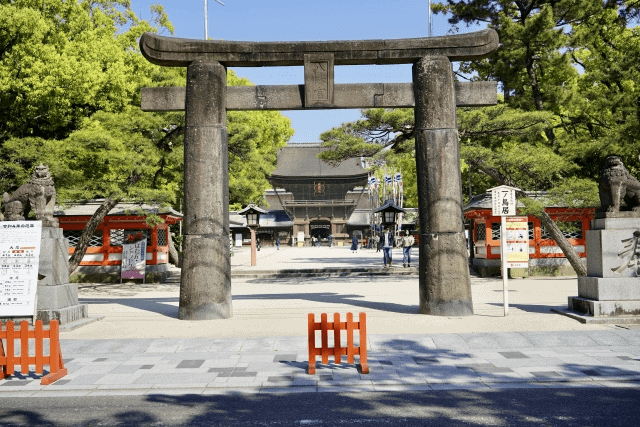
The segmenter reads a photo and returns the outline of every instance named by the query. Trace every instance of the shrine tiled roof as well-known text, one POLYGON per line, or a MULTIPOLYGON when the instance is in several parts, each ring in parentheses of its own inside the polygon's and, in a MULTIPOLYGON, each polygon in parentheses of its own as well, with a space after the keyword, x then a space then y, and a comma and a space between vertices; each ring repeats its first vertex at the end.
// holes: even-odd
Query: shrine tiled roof
MULTIPOLYGON (((107 214, 108 216, 119 215, 136 215, 136 211, 141 208, 148 214, 166 215, 170 215, 175 217, 182 218, 183 214, 175 210, 170 206, 152 205, 144 203, 136 203, 120 202, 107 214)), ((54 216, 92 216, 104 201, 104 199, 95 199, 81 202, 72 202, 59 206, 55 206, 54 216)))
POLYGON ((356 177, 367 176, 368 173, 362 166, 360 158, 351 158, 346 160, 335 166, 325 162, 317 157, 320 152, 327 149, 318 144, 304 143, 286 145, 278 151, 277 162, 277 167, 271 175, 273 177, 297 177, 302 178, 321 177, 325 178, 356 177))

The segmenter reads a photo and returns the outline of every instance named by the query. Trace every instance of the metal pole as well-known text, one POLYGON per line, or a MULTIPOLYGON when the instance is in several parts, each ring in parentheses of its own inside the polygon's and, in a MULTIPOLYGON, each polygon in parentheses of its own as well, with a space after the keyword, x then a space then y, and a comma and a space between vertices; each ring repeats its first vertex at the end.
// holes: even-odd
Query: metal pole
POLYGON ((429 0, 428 3, 428 36, 431 37, 432 35, 432 19, 431 4, 431 0, 429 0))
POLYGON ((508 316, 509 307, 508 296, 508 270, 507 263, 506 240, 506 216, 501 216, 501 263, 502 267, 503 287, 503 296, 504 312, 504 316, 508 316))
POLYGON ((204 0, 204 40, 208 40, 208 9, 207 0, 204 0))

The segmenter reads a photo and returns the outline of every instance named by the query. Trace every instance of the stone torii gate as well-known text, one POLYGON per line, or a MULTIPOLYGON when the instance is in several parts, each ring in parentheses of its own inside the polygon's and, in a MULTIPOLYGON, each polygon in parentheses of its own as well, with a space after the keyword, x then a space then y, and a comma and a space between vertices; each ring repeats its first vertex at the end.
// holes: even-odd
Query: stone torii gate
POLYGON ((497 100, 496 82, 454 83, 451 62, 482 58, 498 48, 498 35, 493 29, 444 37, 386 40, 291 42, 247 42, 180 39, 144 33, 140 42, 142 54, 152 63, 164 66, 187 67, 187 87, 142 88, 142 109, 146 111, 166 111, 185 110, 184 169, 185 197, 183 259, 178 318, 191 321, 232 317, 231 271, 229 246, 227 110, 292 110, 322 108, 415 108, 415 125, 416 163, 418 179, 420 235, 419 290, 420 313, 447 316, 473 315, 472 298, 462 212, 462 190, 456 112, 456 106, 482 106, 495 104, 497 100), (400 64, 413 63, 413 83, 387 84, 334 84, 334 65, 400 64), (304 66, 305 85, 287 85, 226 87, 226 67, 304 66))

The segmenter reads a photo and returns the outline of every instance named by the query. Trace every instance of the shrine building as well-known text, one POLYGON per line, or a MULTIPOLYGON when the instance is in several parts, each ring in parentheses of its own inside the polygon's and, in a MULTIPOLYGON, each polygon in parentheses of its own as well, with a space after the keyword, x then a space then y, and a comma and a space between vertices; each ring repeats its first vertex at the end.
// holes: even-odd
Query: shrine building
MULTIPOLYGON (((470 261, 473 268, 483 277, 491 275, 500 275, 501 261, 500 239, 501 235, 501 217, 492 215, 492 197, 490 192, 474 196, 464 208, 464 216, 468 223, 471 238, 470 251, 470 261)), ((537 217, 533 215, 528 215, 529 251, 529 270, 526 275, 571 275, 576 274, 561 250, 537 217)), ((586 232, 590 227, 595 214, 596 207, 578 208, 546 205, 545 210, 554 221, 559 224, 561 230, 581 258, 586 262, 586 232)), ((544 193, 526 193, 531 197, 544 199, 544 193)), ((522 208, 522 204, 518 202, 517 207, 522 208)))
MULTIPOLYGON (((118 203, 104 218, 97 228, 90 241, 89 246, 80 264, 71 276, 73 281, 86 281, 109 282, 119 281, 122 255, 122 245, 130 240, 130 236, 136 238, 141 234, 146 237, 146 271, 147 281, 163 281, 169 276, 169 226, 182 220, 182 214, 169 207, 163 208, 144 204, 118 203), (139 213, 140 208, 148 214, 156 214, 165 222, 151 227, 145 221, 146 217, 139 213)), ((69 243, 69 256, 73 254, 77 243, 87 223, 103 201, 103 198, 81 203, 71 203, 63 207, 57 205, 54 214, 65 237, 69 243)))

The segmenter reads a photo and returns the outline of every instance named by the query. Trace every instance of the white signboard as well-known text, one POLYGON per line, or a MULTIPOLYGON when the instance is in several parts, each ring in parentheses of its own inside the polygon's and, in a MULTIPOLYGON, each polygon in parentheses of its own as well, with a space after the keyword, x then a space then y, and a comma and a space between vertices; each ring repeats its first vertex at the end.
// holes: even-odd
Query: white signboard
POLYGON ((0 225, 0 317, 33 316, 36 309, 36 300, 38 276, 39 258, 41 243, 42 221, 2 221, 0 225))
POLYGON ((236 233, 235 236, 235 246, 238 247, 242 247, 242 241, 243 243, 242 234, 240 233, 236 233))
POLYGON ((508 268, 528 268, 529 252, 529 244, 528 221, 528 217, 508 217, 506 220, 506 260, 508 268))
POLYGON ((146 238, 130 244, 123 244, 121 271, 121 279, 145 279, 146 257, 146 238))
POLYGON ((516 198, 515 191, 512 187, 502 186, 491 189, 492 193, 492 216, 511 216, 516 214, 516 198))

